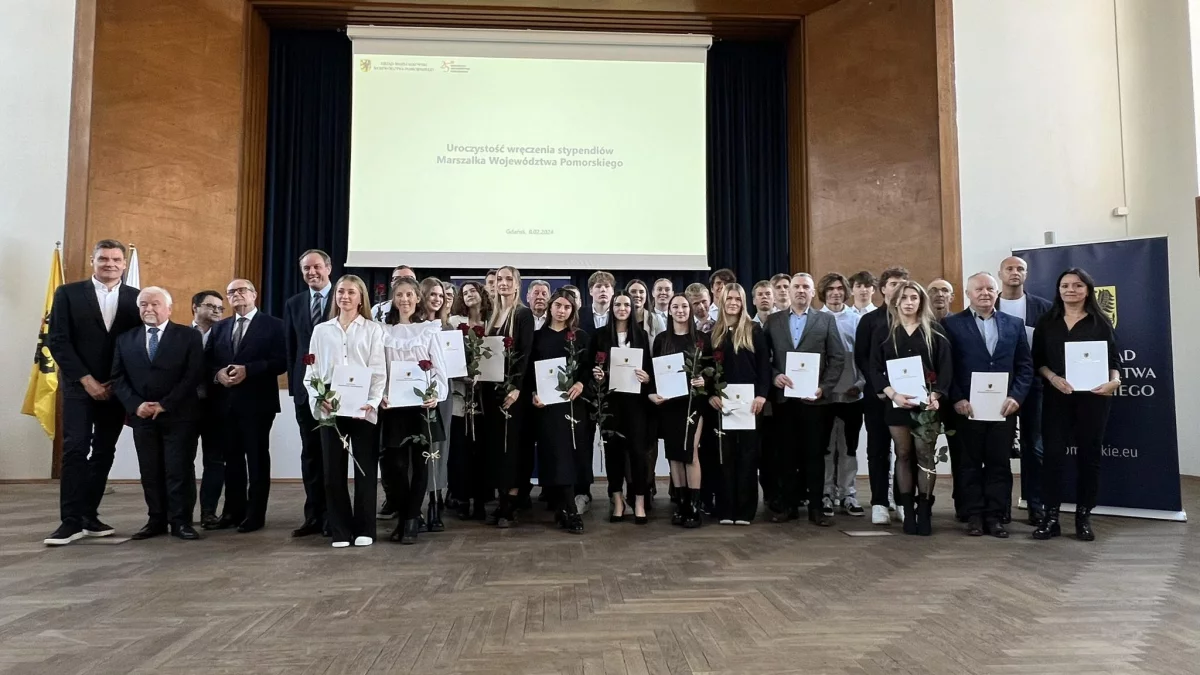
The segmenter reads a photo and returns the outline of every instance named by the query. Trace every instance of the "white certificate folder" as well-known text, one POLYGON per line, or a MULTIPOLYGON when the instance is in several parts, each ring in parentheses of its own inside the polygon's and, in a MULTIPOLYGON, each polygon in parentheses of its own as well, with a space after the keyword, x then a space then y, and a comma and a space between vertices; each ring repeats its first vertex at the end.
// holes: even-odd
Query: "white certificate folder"
POLYGON ((609 365, 609 391, 637 394, 641 392, 641 385, 636 376, 636 370, 641 368, 643 355, 642 348, 625 348, 613 347, 610 352, 608 361, 609 365))
POLYGON ((682 352, 668 355, 652 358, 657 394, 666 400, 688 395, 688 379, 684 369, 684 361, 682 352))
MULTIPOLYGON (((920 356, 905 357, 886 361, 889 384, 894 391, 901 394, 915 397, 917 403, 924 403, 928 401, 928 392, 926 387, 924 366, 920 356)), ((900 407, 893 401, 893 407, 900 407)))
POLYGON ((1003 421, 1002 408, 1007 396, 1009 373, 983 372, 973 372, 971 378, 969 400, 972 411, 972 419, 976 421, 1003 421))
POLYGON ((1065 378, 1075 391, 1089 391, 1104 384, 1109 381, 1108 343, 1103 341, 1085 341, 1083 342, 1065 342, 1065 378))
POLYGON ((371 379, 371 369, 365 366, 345 365, 336 365, 334 369, 330 387, 336 395, 339 402, 337 416, 362 418, 366 413, 361 409, 366 403, 368 398, 371 379))
POLYGON ((815 399, 819 384, 821 355, 816 353, 788 352, 786 356, 785 375, 792 380, 793 386, 784 390, 785 397, 792 398, 815 399))

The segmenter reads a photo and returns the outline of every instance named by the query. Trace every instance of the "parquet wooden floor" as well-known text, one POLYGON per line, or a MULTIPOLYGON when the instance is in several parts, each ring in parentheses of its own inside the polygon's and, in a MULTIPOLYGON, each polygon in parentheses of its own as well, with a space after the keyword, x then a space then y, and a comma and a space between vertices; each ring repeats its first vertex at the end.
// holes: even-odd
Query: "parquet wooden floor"
MULTIPOLYGON (((422 536, 415 547, 381 542, 369 548, 333 550, 321 538, 289 539, 302 508, 300 485, 274 485, 267 529, 253 534, 214 533, 201 542, 100 540, 47 550, 40 541, 56 525, 57 485, 0 485, 0 673, 153 673, 163 675, 202 673, 636 674, 729 673, 933 674, 1042 673, 1199 673, 1200 660, 1200 534, 1196 525, 1097 517, 1098 542, 1086 545, 1068 536, 1045 544, 1028 538, 1029 527, 1013 525, 1013 539, 967 538, 953 522, 944 495, 934 537, 849 537, 838 530, 872 528, 864 519, 837 518, 837 528, 819 530, 806 522, 738 528, 712 525, 688 531, 669 526, 665 497, 651 525, 609 524, 600 499, 581 538, 556 531, 540 508, 521 526, 508 532, 448 519, 446 533, 422 536)), ((127 536, 144 523, 144 508, 138 486, 123 485, 104 501, 103 518, 127 536)), ((1185 507, 1200 513, 1200 481, 1186 480, 1185 507)))

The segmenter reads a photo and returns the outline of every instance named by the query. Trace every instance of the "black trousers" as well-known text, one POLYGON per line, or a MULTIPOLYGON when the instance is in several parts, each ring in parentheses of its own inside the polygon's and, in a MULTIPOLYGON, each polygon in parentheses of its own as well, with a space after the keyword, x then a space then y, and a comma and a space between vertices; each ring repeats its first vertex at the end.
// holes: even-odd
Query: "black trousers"
POLYGON ((1044 390, 1042 430, 1044 446, 1042 495, 1046 508, 1058 508, 1062 501, 1063 466, 1067 460, 1069 450, 1074 449, 1077 468, 1076 499, 1077 507, 1095 508, 1098 491, 1102 444, 1112 398, 1088 393, 1077 393, 1065 395, 1048 386, 1044 390), (1073 440, 1073 448, 1068 444, 1073 440))
POLYGON ((296 403, 295 408, 295 415, 301 438, 301 472, 305 491, 304 518, 305 522, 325 523, 327 506, 324 476, 324 456, 320 431, 310 409, 307 399, 302 403, 296 403))
POLYGON ((200 404, 201 414, 198 432, 202 457, 203 469, 199 493, 200 512, 202 516, 216 514, 224 484, 225 466, 225 441, 221 427, 222 422, 208 399, 202 399, 200 404))
POLYGON ((377 472, 379 433, 376 425, 361 419, 337 418, 338 429, 349 438, 357 464, 354 469, 354 497, 352 506, 348 490, 347 473, 352 462, 336 431, 329 427, 321 427, 319 431, 321 442, 327 523, 334 542, 351 541, 359 535, 376 539, 375 511, 377 495, 377 472))
POLYGON ((187 420, 170 420, 167 414, 153 420, 138 419, 134 424, 133 435, 145 501, 148 509, 149 523, 160 526, 173 525, 191 525, 196 496, 194 468, 197 436, 195 423, 187 420))
POLYGON ((412 443, 408 443, 401 447, 388 447, 383 449, 380 463, 392 491, 390 504, 398 513, 401 520, 418 518, 428 485, 428 472, 422 452, 427 450, 428 446, 412 443))
POLYGON ((81 396, 69 391, 63 401, 63 441, 60 486, 60 518, 64 521, 80 521, 86 517, 96 517, 115 454, 115 446, 124 424, 125 411, 115 397, 105 401, 96 401, 85 394, 81 396))
POLYGON ((629 496, 647 496, 649 488, 647 466, 647 448, 635 446, 628 438, 614 436, 605 440, 604 450, 608 485, 608 494, 621 493, 627 481, 629 488, 629 496))
POLYGON ((1011 491, 1012 475, 1010 466, 1011 450, 1016 428, 1016 416, 1011 416, 1003 422, 978 421, 960 418, 956 423, 957 434, 960 438, 961 477, 962 505, 966 516, 997 520, 1008 510, 1011 491))
POLYGON ((827 405, 801 402, 797 399, 784 402, 777 410, 789 426, 781 444, 778 456, 781 476, 780 497, 782 503, 787 509, 798 508, 802 499, 809 499, 809 509, 820 509, 824 482, 824 458, 829 439, 826 420, 829 413, 827 405))
POLYGON ((758 509, 758 491, 757 478, 759 447, 758 431, 754 430, 726 431, 723 437, 719 454, 722 462, 716 467, 722 479, 717 501, 717 514, 720 519, 752 521, 758 509))
POLYGON ((778 449, 781 439, 778 431, 782 418, 774 413, 779 404, 771 403, 773 415, 762 415, 758 417, 760 448, 758 464, 759 468, 759 483, 762 490, 763 500, 768 504, 773 504, 777 502, 780 482, 779 477, 778 449))
POLYGON ((234 520, 260 524, 264 522, 270 489, 271 467, 269 448, 269 437, 274 414, 266 415, 256 412, 243 412, 233 407, 225 417, 225 432, 228 439, 225 470, 226 495, 223 514, 234 520))
POLYGON ((867 432, 867 452, 869 481, 871 489, 871 506, 889 506, 888 499, 889 476, 891 472, 891 448, 892 440, 890 431, 883 413, 891 403, 868 393, 863 400, 864 420, 867 432))

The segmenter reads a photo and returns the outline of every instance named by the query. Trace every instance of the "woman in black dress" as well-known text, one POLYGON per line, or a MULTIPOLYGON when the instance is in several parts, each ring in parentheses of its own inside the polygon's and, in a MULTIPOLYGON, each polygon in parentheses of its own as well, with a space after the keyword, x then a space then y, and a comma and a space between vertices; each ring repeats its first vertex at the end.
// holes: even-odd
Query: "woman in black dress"
POLYGON ((1051 384, 1044 389, 1042 434, 1044 442, 1043 492, 1046 516, 1033 534, 1034 538, 1044 540, 1060 535, 1059 511, 1063 478, 1062 474, 1069 440, 1074 439, 1077 450, 1076 506, 1075 523, 1077 537, 1084 541, 1093 541, 1095 536, 1089 519, 1097 497, 1102 443, 1113 395, 1120 387, 1120 363, 1112 325, 1095 300, 1095 282, 1087 272, 1074 268, 1061 273, 1057 286, 1058 290, 1051 309, 1038 321, 1033 338, 1033 359, 1036 372, 1051 384), (1089 391, 1076 391, 1065 379, 1065 343, 1081 341, 1102 341, 1107 343, 1109 381, 1089 391))
POLYGON ((627 481, 634 504, 635 523, 646 524, 645 498, 648 493, 648 419, 649 407, 646 397, 649 393, 651 362, 649 337, 635 319, 634 300, 628 293, 618 293, 612 300, 612 318, 606 326, 598 330, 593 342, 593 375, 599 387, 607 387, 605 370, 613 365, 613 347, 642 349, 642 360, 636 366, 635 374, 642 387, 638 394, 608 391, 605 399, 608 417, 601 430, 607 468, 608 490, 611 503, 610 522, 618 522, 627 515, 628 506, 622 494, 623 486, 627 481), (607 365, 601 363, 601 353, 607 365))
POLYGON ((520 299, 521 278, 518 270, 510 265, 498 269, 495 278, 495 305, 487 323, 487 335, 505 337, 505 366, 506 382, 481 387, 489 472, 492 486, 500 490, 499 504, 487 521, 503 529, 515 524, 515 499, 521 486, 529 477, 518 475, 522 465, 520 435, 530 397, 523 392, 534 330, 534 316, 520 299))
MULTIPOLYGON (((718 299, 719 315, 712 332, 714 369, 720 368, 722 381, 729 384, 748 384, 754 387, 754 400, 745 403, 756 417, 762 412, 771 383, 771 365, 768 345, 762 329, 752 321, 746 312, 746 295, 742 286, 736 283, 726 283, 718 299)), ((718 522, 723 525, 749 525, 754 518, 758 505, 757 464, 760 443, 758 430, 719 430, 720 436, 718 453, 720 480, 717 497, 718 522)), ((727 402, 719 394, 708 398, 712 408, 721 416, 727 402)))
POLYGON ((586 480, 590 482, 593 438, 585 404, 579 399, 591 370, 588 333, 578 328, 578 314, 569 292, 560 289, 551 296, 549 310, 550 318, 534 335, 527 377, 531 390, 536 390, 533 369, 539 361, 566 357, 570 384, 569 390, 560 394, 566 403, 547 403, 534 391, 532 401, 534 409, 530 422, 535 425, 539 485, 548 496, 557 522, 571 534, 583 534, 583 522, 577 511, 574 495, 574 486, 586 480))
MULTIPOLYGON (((665 453, 670 465, 672 485, 678 488, 680 499, 671 523, 688 527, 699 527, 701 522, 698 490, 701 482, 701 468, 697 455, 699 440, 703 430, 702 408, 704 395, 694 396, 690 394, 666 400, 656 393, 649 395, 650 401, 659 407, 659 432, 664 441, 665 453)), ((690 303, 684 295, 677 294, 672 297, 669 304, 671 328, 655 337, 651 354, 656 357, 679 353, 707 360, 711 358, 711 344, 708 335, 697 331, 690 303)), ((702 390, 706 382, 701 375, 690 380, 690 388, 702 390)))
MULTIPOLYGON (((477 383, 468 378, 459 378, 452 381, 453 413, 451 427, 451 446, 456 449, 450 458, 449 491, 458 503, 458 514, 461 519, 482 520, 486 518, 485 503, 490 500, 493 489, 487 479, 487 461, 483 440, 485 431, 480 403, 482 390, 493 385, 477 383)), ((467 280, 456 295, 449 322, 452 328, 466 327, 466 331, 486 331, 486 322, 492 311, 491 299, 481 282, 467 280)))
POLYGON ((897 504, 905 506, 903 528, 906 534, 931 535, 931 520, 932 494, 936 477, 935 444, 924 442, 912 432, 916 424, 912 414, 923 406, 938 411, 939 400, 948 390, 952 376, 950 344, 940 325, 933 317, 927 294, 921 284, 907 280, 896 290, 887 306, 891 326, 885 338, 873 348, 870 363, 875 377, 872 381, 885 384, 881 391, 896 406, 888 405, 884 414, 895 445, 896 461, 895 473, 898 484, 897 504), (928 400, 924 401, 895 391, 888 383, 887 361, 919 355, 924 369, 928 400), (918 503, 914 511, 913 458, 916 454, 918 503))

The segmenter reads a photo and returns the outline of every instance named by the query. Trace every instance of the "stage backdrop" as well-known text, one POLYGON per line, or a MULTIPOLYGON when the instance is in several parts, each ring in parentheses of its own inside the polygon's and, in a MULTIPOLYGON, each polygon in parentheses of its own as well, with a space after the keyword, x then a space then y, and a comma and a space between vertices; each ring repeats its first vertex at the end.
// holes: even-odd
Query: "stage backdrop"
MULTIPOLYGON (((1095 278, 1097 300, 1116 327, 1116 340, 1122 363, 1122 385, 1112 405, 1103 449, 1097 513, 1186 520, 1181 501, 1173 374, 1167 238, 1163 237, 1067 245, 1012 251, 1029 263, 1028 291, 1051 300, 1055 297, 1057 276, 1070 267, 1080 267, 1095 278)), ((1075 489, 1074 462, 1068 462, 1063 501, 1073 501, 1075 489)))

